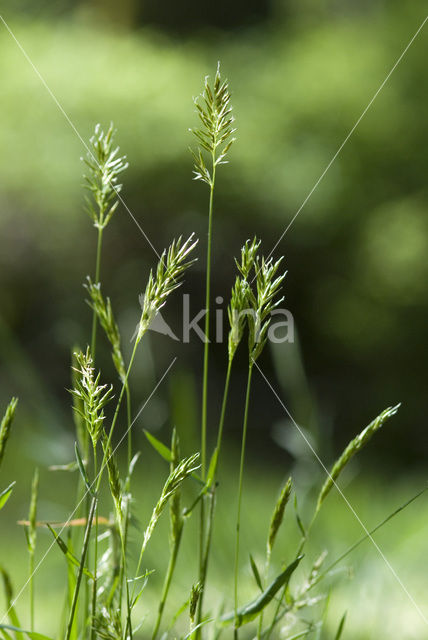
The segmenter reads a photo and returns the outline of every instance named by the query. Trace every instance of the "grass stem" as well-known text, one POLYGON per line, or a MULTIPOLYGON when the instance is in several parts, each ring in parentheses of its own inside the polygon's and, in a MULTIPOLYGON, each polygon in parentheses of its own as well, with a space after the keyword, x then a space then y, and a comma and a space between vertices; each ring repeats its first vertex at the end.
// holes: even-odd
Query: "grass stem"
MULTIPOLYGON (((98 227, 97 250, 96 255, 95 278, 95 284, 99 283, 100 279, 100 275, 101 257, 102 247, 103 227, 99 226, 98 227)), ((97 315, 95 310, 93 310, 92 324, 91 347, 91 351, 92 357, 95 363, 96 342, 97 326, 97 315)))
POLYGON ((174 541, 173 548, 170 557, 166 575, 159 604, 157 617, 154 629, 152 635, 152 640, 156 639, 160 626, 165 605, 168 595, 176 564, 182 536, 182 527, 180 533, 174 541))
POLYGON ((237 514, 236 533, 235 558, 234 583, 234 599, 235 619, 234 638, 238 638, 238 629, 236 624, 237 620, 238 604, 238 585, 239 563, 240 539, 241 508, 242 504, 243 475, 245 460, 245 454, 247 434, 248 417, 251 383, 253 367, 253 360, 250 360, 248 369, 248 373, 246 393, 242 436, 239 475, 238 498, 237 514))
POLYGON ((89 545, 91 531, 97 504, 97 498, 95 495, 92 499, 89 515, 86 526, 81 558, 75 587, 73 597, 66 633, 65 640, 70 640, 75 617, 81 582, 83 574, 83 570, 85 563, 86 556, 89 545))

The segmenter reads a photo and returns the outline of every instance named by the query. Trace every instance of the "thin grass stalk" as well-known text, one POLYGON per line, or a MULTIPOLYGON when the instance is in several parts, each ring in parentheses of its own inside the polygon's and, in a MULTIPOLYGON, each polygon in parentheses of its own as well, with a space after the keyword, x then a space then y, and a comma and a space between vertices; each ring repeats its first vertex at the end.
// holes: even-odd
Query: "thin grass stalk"
POLYGON ((159 604, 157 617, 154 629, 152 635, 152 640, 156 639, 160 626, 164 609, 169 592, 174 572, 182 538, 182 527, 178 536, 174 541, 173 549, 170 555, 167 571, 163 586, 161 597, 159 604))
MULTIPOLYGON (((92 594, 92 620, 94 620, 96 616, 97 594, 97 575, 98 553, 98 505, 96 505, 95 512, 95 528, 94 551, 94 567, 93 574, 94 576, 92 594)), ((95 442, 93 448, 93 455, 94 477, 97 478, 97 447, 95 442)), ((91 624, 91 640, 95 640, 95 628, 93 624, 91 624)))
POLYGON ((204 331, 205 335, 204 350, 203 379, 202 406, 201 439, 201 474, 203 480, 205 478, 206 456, 207 408, 208 386, 209 339, 210 331, 210 296, 211 274, 211 258, 212 236, 212 229, 213 207, 216 171, 215 162, 215 151, 212 155, 212 179, 210 187, 209 209, 208 216, 208 237, 206 267, 206 294, 205 307, 206 311, 204 331))
MULTIPOLYGON (((207 525, 207 531, 204 554, 202 562, 202 571, 200 577, 200 593, 198 601, 198 608, 196 626, 197 626, 196 635, 200 634, 200 624, 202 620, 203 604, 204 590, 207 577, 208 565, 214 518, 214 505, 211 501, 210 513, 207 525)), ((214 480, 216 476, 219 456, 221 447, 228 396, 233 358, 229 358, 223 394, 222 404, 217 437, 217 455, 216 468, 214 474, 214 480)))
MULTIPOLYGON (((95 283, 100 282, 100 273, 101 257, 102 247, 103 227, 98 225, 97 250, 96 255, 95 278, 95 283)), ((96 347, 97 321, 97 314, 94 308, 92 319, 91 348, 92 357, 95 363, 96 347)))
POLYGON ((29 580, 30 602, 30 625, 31 631, 34 631, 35 612, 34 583, 35 553, 37 533, 36 525, 37 515, 37 503, 38 493, 39 473, 37 467, 33 477, 32 485, 31 500, 29 515, 28 542, 29 556, 29 580))
POLYGON ((238 499, 236 531, 235 558, 234 583, 234 601, 235 617, 234 636, 235 640, 238 638, 238 628, 236 624, 238 611, 238 585, 239 563, 240 539, 241 507, 242 503, 243 475, 245 460, 245 455, 247 432, 249 405, 253 365, 253 360, 250 359, 248 370, 247 387, 246 391, 245 406, 243 424, 243 428, 241 444, 241 450, 239 474, 238 499))
POLYGON ((125 584, 126 608, 126 623, 124 633, 124 640, 132 640, 133 636, 131 614, 131 604, 128 580, 127 575, 126 549, 127 547, 127 534, 129 517, 128 512, 128 508, 127 506, 124 519, 125 525, 125 532, 122 533, 122 527, 119 527, 121 544, 121 575, 119 579, 120 588, 119 605, 122 608, 123 594, 123 584, 125 584))
POLYGON ((200 591, 198 601, 198 612, 197 619, 196 638, 200 637, 203 612, 203 599, 207 577, 208 565, 211 547, 213 526, 215 507, 215 487, 213 487, 209 495, 210 499, 210 506, 207 525, 207 530, 205 551, 202 565, 201 578, 202 581, 199 585, 200 591))
POLYGON ((128 465, 128 473, 131 464, 132 458, 132 431, 131 427, 132 423, 131 398, 130 390, 128 381, 127 379, 125 387, 126 399, 127 423, 127 453, 128 457, 127 461, 128 465))
MULTIPOLYGON (((206 310, 204 331, 205 335, 204 350, 203 377, 202 404, 201 437, 201 476, 203 480, 205 479, 206 461, 206 443, 207 421, 208 376, 209 364, 209 346, 210 324, 210 299, 211 265, 212 225, 215 178, 216 171, 215 166, 215 153, 212 153, 212 159, 213 167, 210 191, 208 221, 208 236, 206 270, 206 295, 205 306, 206 310)), ((200 508, 199 554, 199 583, 203 578, 203 568, 205 561, 205 496, 201 499, 200 508)), ((200 626, 196 633, 196 638, 200 638, 200 626)), ((202 612, 201 605, 197 612, 202 612)))
POLYGON ((221 411, 218 430, 217 443, 217 453, 218 451, 217 460, 217 466, 222 442, 224 423, 229 391, 230 381, 233 359, 229 358, 226 376, 222 402, 221 411))
MULTIPOLYGON (((265 579, 263 587, 264 587, 268 584, 269 576, 270 565, 271 555, 270 551, 268 550, 266 558, 264 574, 265 574, 265 579)), ((257 632, 257 640, 261 640, 262 636, 263 623, 264 615, 264 610, 262 610, 259 617, 259 622, 257 632)))
POLYGON ((65 640, 70 640, 72 630, 75 617, 81 582, 82 580, 84 566, 90 539, 91 530, 98 498, 95 495, 92 499, 88 520, 86 526, 80 564, 77 577, 69 619, 66 633, 65 640))

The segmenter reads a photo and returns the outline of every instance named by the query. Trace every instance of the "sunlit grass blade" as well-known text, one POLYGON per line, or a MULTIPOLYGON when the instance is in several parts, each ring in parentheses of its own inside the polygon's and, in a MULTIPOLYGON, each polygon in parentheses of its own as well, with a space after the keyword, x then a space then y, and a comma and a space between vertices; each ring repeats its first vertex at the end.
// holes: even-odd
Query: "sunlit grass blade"
POLYGON ((235 614, 235 611, 229 613, 222 616, 220 620, 224 625, 234 623, 238 628, 252 621, 268 606, 275 596, 278 591, 288 583, 292 575, 298 566, 303 556, 299 556, 296 560, 291 563, 288 567, 275 578, 263 593, 254 600, 242 607, 235 614))
POLYGON ((13 489, 17 481, 13 481, 7 488, 1 492, 0 493, 0 510, 4 507, 6 503, 9 499, 13 491, 13 489))

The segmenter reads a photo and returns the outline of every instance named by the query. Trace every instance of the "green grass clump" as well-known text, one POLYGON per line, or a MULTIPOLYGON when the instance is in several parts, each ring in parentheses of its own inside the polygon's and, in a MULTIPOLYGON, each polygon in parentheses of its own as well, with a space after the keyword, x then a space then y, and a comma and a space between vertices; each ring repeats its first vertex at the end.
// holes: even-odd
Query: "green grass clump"
MULTIPOLYGON (((185 273, 193 265, 197 240, 177 238, 162 253, 155 269, 149 273, 129 361, 125 359, 111 300, 102 296, 100 279, 103 235, 118 205, 120 188, 116 178, 127 166, 114 142, 115 132, 111 125, 106 134, 97 125, 87 161, 90 197, 86 203, 98 235, 94 279, 88 277, 86 286, 93 318, 90 345, 73 353, 71 393, 76 425, 75 460, 67 468, 76 473, 76 504, 68 520, 55 528, 53 522, 39 523, 37 517, 39 471, 34 473, 28 522, 24 522, 28 542, 30 605, 29 615, 18 613, 19 597, 14 601, 9 573, 1 567, 7 605, 0 627, 4 639, 49 640, 37 626, 37 594, 34 581, 38 526, 46 526, 53 536, 52 544, 64 555, 65 587, 57 636, 68 640, 87 639, 126 640, 134 638, 218 638, 223 632, 226 637, 288 638, 319 637, 323 632, 326 597, 319 587, 338 562, 324 569, 325 553, 304 570, 301 563, 314 521, 345 466, 399 407, 385 410, 349 445, 333 466, 314 506, 312 518, 306 528, 295 503, 295 516, 299 538, 296 548, 288 548, 286 560, 278 563, 272 555, 294 492, 291 477, 283 486, 267 525, 264 565, 261 570, 252 554, 248 562, 254 578, 253 598, 243 598, 240 588, 244 563, 241 556, 242 514, 248 423, 253 399, 252 378, 268 339, 274 309, 282 302, 281 291, 285 276, 281 259, 265 258, 260 252, 261 242, 256 238, 244 242, 228 307, 229 331, 225 352, 227 363, 224 391, 218 419, 208 416, 211 252, 217 167, 226 163, 234 132, 230 91, 218 68, 212 84, 206 78, 203 95, 195 102, 202 126, 194 131, 199 147, 194 153, 195 177, 208 185, 208 246, 206 260, 206 311, 201 408, 201 450, 181 457, 179 433, 173 428, 170 447, 148 432, 146 436, 156 452, 169 464, 169 472, 142 533, 136 526, 134 468, 141 463, 131 440, 132 418, 130 381, 139 346, 159 312, 182 282, 185 273), (216 534, 217 500, 225 498, 218 485, 219 461, 224 454, 223 435, 233 361, 245 338, 248 369, 243 415, 237 486, 226 488, 232 498, 228 518, 235 523, 234 539, 227 542, 234 558, 233 572, 224 579, 233 581, 233 598, 221 606, 205 597, 210 580, 209 563, 216 534), (169 504, 170 533, 168 565, 154 610, 144 611, 145 594, 151 589, 151 568, 144 565, 147 549, 169 504), (185 535, 193 536, 192 545, 199 564, 177 613, 166 620, 166 604, 179 567, 178 560, 185 535), (119 380, 105 383, 97 363, 97 327, 103 330, 119 380), (126 437, 128 452, 125 469, 121 465, 116 451, 126 437), (207 432, 208 420, 216 427, 215 447, 208 451, 207 432), (106 506, 106 499, 112 512, 108 518, 99 514, 106 506), (195 513, 199 513, 197 528, 190 526, 195 513), (137 556, 132 552, 137 541, 137 556), (117 438, 118 424, 122 435, 117 438)), ((1 465, 18 401, 12 398, 0 426, 0 463, 1 465)), ((0 494, 0 510, 12 494, 13 483, 0 494)), ((338 615, 336 640, 342 636, 346 617, 338 615)), ((343 559, 358 545, 354 545, 339 558, 343 559)), ((385 522, 401 511, 401 506, 385 522)))

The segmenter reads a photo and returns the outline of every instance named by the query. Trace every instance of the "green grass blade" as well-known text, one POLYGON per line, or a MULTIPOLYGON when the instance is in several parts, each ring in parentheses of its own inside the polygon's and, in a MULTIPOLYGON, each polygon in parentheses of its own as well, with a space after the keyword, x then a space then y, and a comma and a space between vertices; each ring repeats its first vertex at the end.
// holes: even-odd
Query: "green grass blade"
POLYGON ((341 636, 342 638, 342 633, 344 628, 346 617, 346 611, 340 622, 337 633, 336 632, 335 640, 340 640, 341 636))
POLYGON ((160 441, 152 434, 148 431, 144 429, 144 433, 147 439, 152 446, 161 456, 165 460, 170 464, 172 457, 172 453, 170 449, 160 441))
POLYGON ((296 560, 291 563, 282 573, 278 575, 263 593, 250 603, 239 609, 236 617, 234 611, 224 615, 220 619, 223 624, 227 625, 236 621, 236 626, 240 627, 255 619, 266 607, 272 601, 278 590, 287 585, 292 575, 298 566, 303 556, 299 556, 296 560))
POLYGON ((3 491, 0 494, 0 510, 2 509, 10 497, 13 491, 13 489, 16 483, 16 481, 14 481, 3 491))
POLYGON ((259 571, 256 564, 252 554, 250 554, 250 562, 252 571, 257 585, 260 589, 262 592, 263 590, 263 586, 259 571))
MULTIPOLYGON (((47 526, 51 532, 54 537, 55 541, 58 545, 62 552, 66 557, 68 562, 77 567, 80 567, 80 562, 78 558, 71 552, 62 538, 60 537, 49 523, 45 526, 47 526)), ((83 569, 83 573, 88 577, 94 581, 94 576, 88 568, 84 566, 83 569)))
POLYGON ((28 636, 32 640, 52 640, 49 637, 40 633, 24 630, 14 625, 8 625, 0 624, 0 630, 6 630, 13 631, 18 635, 16 636, 23 634, 28 636))

